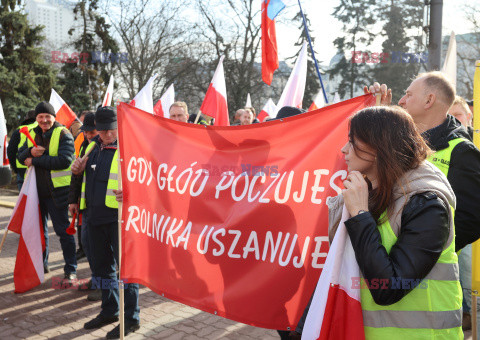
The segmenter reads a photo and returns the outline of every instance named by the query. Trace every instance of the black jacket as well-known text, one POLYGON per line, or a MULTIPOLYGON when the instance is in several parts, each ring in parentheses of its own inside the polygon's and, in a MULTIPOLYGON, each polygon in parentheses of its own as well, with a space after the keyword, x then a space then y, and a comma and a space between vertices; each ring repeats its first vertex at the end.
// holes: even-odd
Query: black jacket
MULTIPOLYGON (((35 141, 38 145, 47 148, 42 156, 32 158, 32 163, 35 167, 37 183, 37 189, 40 199, 52 197, 57 207, 62 208, 68 204, 67 197, 68 199, 69 186, 62 187, 54 189, 50 173, 51 170, 59 170, 68 168, 72 162, 74 157, 74 144, 73 137, 69 131, 65 129, 61 132, 58 152, 58 156, 49 156, 48 151, 49 144, 54 128, 64 126, 55 122, 50 130, 44 133, 38 125, 33 130, 35 133, 35 141)), ((18 160, 23 164, 26 159, 32 156, 30 147, 26 144, 18 151, 18 160)))
MULTIPOLYGON (((76 175, 72 174, 71 178, 70 189, 68 197, 68 203, 71 204, 78 204, 81 194, 81 188, 83 180, 83 173, 80 175, 76 175)), ((86 151, 86 149, 89 143, 86 137, 80 147, 81 151, 78 157, 83 157, 86 151)))
POLYGON ((97 136, 92 139, 91 143, 97 144, 89 155, 85 168, 86 182, 85 198, 86 198, 88 220, 87 222, 89 226, 93 227, 106 224, 115 223, 118 219, 118 209, 110 208, 106 206, 105 201, 112 160, 117 149, 117 142, 107 146, 102 149, 100 138, 97 136))
MULTIPOLYGON (((388 254, 383 246, 380 234, 373 216, 368 212, 356 216, 346 221, 345 225, 349 234, 355 253, 357 262, 364 278, 370 283, 370 291, 375 302, 380 305, 389 305, 399 301, 415 287, 408 289, 392 289, 393 277, 397 280, 420 280, 426 277, 438 260, 449 237, 449 228, 447 207, 433 192, 426 192, 412 196, 402 211, 400 233, 396 243, 388 254), (377 290, 373 285, 378 283, 377 290), (389 285, 384 285, 387 281, 389 285)), ((302 334, 304 325, 314 293, 313 293, 296 328, 297 333, 302 334)), ((352 285, 356 283, 352 280, 352 285)))
MULTIPOLYGON (((447 178, 456 196, 457 204, 455 212, 456 250, 457 251, 480 238, 480 210, 477 203, 480 202, 480 152, 471 141, 466 141, 457 145, 452 152, 449 170, 447 178)), ((442 150, 448 147, 448 141, 461 137, 470 139, 469 134, 457 120, 452 116, 448 115, 444 123, 434 128, 427 131, 422 134, 434 151, 442 150)))
POLYGON ((360 214, 346 221, 345 225, 349 234, 358 264, 364 278, 370 283, 383 282, 376 287, 369 287, 375 302, 380 305, 390 305, 399 301, 416 286, 412 284, 409 289, 405 286, 391 288, 395 279, 410 284, 414 281, 418 282, 426 277, 438 260, 449 237, 448 206, 432 192, 413 195, 402 211, 401 226, 397 241, 391 249, 389 255, 382 245, 381 236, 373 216, 368 212, 360 214))

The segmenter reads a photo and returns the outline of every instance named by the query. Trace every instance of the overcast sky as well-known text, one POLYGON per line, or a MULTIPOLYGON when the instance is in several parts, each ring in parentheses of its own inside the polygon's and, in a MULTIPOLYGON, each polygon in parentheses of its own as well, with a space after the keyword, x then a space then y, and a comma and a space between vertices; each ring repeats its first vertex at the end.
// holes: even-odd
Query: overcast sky
MULTIPOLYGON (((336 50, 333 44, 333 40, 338 36, 342 29, 342 24, 332 16, 334 8, 340 2, 337 0, 301 0, 302 6, 305 13, 307 13, 311 23, 311 35, 315 37, 315 49, 318 54, 317 59, 327 65, 332 57, 335 55, 336 50)), ((298 10, 298 3, 288 8, 279 14, 279 22, 276 27, 279 52, 279 59, 282 60, 292 55, 292 46, 298 38, 299 32, 292 25, 285 22, 292 18, 298 10)), ((466 4, 472 2, 465 0, 444 0, 443 9, 443 35, 449 35, 452 30, 457 34, 467 33, 471 31, 463 13, 463 8, 466 4)), ((379 49, 380 46, 375 48, 379 49)))

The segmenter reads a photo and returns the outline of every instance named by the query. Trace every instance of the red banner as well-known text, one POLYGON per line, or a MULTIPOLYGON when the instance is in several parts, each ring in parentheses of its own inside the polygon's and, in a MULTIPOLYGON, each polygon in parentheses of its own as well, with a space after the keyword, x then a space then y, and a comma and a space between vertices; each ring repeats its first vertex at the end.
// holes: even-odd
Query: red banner
POLYGON ((182 123, 152 115, 123 103, 118 106, 119 137, 124 198, 122 220, 122 260, 121 277, 129 282, 138 282, 166 297, 223 317, 256 326, 274 329, 294 329, 314 289, 328 252, 326 198, 339 194, 341 182, 346 176, 344 160, 340 150, 347 140, 347 117, 358 110, 375 103, 375 96, 365 95, 291 118, 238 127, 214 127, 182 123))

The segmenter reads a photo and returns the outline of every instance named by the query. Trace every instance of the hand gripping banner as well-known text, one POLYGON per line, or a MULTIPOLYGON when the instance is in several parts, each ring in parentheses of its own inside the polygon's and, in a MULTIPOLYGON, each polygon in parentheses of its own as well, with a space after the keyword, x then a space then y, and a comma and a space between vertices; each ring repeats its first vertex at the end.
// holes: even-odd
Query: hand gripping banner
POLYGON ((358 110, 375 104, 375 96, 366 95, 293 117, 241 127, 215 127, 181 123, 149 114, 125 103, 118 105, 118 120, 122 179, 124 194, 122 225, 122 279, 143 284, 168 298, 220 316, 255 326, 276 329, 294 329, 316 285, 329 249, 327 233, 328 218, 327 197, 337 195, 346 176, 344 159, 340 150, 347 140, 348 117, 358 110))

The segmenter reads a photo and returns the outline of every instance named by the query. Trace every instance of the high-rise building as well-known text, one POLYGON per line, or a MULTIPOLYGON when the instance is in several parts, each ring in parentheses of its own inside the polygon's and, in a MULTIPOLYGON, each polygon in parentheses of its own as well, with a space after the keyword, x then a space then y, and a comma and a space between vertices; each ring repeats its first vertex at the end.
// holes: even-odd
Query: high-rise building
POLYGON ((71 29, 74 22, 74 17, 73 10, 74 4, 68 1, 62 0, 25 0, 25 11, 27 14, 28 20, 34 25, 41 25, 45 26, 43 33, 46 37, 44 44, 45 49, 68 51, 72 49, 67 47, 68 43, 72 40, 72 37, 68 35, 68 31, 71 29))

